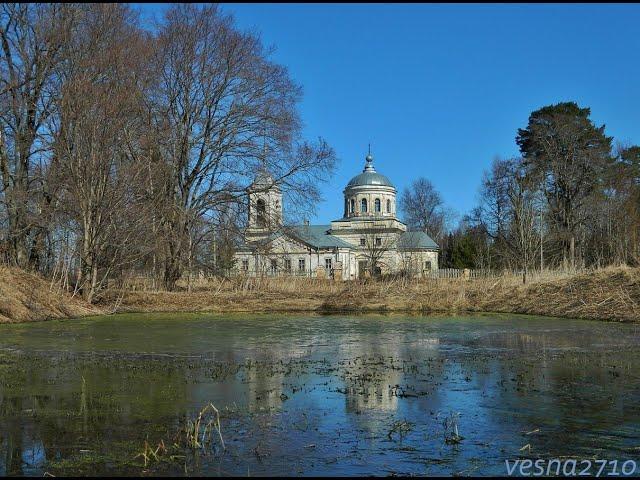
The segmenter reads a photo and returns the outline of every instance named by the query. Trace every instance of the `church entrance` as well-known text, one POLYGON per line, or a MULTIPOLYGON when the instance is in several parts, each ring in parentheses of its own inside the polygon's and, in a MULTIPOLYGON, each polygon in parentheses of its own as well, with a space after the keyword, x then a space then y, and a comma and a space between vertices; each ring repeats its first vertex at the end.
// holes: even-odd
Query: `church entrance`
POLYGON ((368 262, 365 260, 362 260, 358 261, 358 278, 364 278, 369 275, 368 268, 368 262))

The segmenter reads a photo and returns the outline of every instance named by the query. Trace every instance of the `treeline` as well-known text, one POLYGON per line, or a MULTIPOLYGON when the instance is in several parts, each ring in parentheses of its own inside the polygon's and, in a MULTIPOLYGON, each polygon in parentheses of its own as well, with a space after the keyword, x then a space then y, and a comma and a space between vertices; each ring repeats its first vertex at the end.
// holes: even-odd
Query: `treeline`
MULTIPOLYGON (((285 193, 289 211, 302 215, 319 200, 318 183, 331 178, 336 154, 321 137, 311 143, 303 138, 298 108, 302 92, 284 67, 270 60, 271 53, 254 34, 243 32, 217 6, 173 5, 152 29, 143 28, 135 10, 125 4, 6 4, 0 4, 0 262, 43 274, 91 300, 110 281, 122 281, 127 275, 145 273, 158 287, 174 290, 179 279, 194 271, 227 272, 233 264, 233 254, 244 220, 248 189, 258 170, 268 171, 285 193)), ((428 180, 420 179, 402 194, 401 203, 408 225, 428 231, 441 246, 441 267, 503 269, 575 268, 624 263, 637 265, 640 259, 640 147, 617 144, 589 119, 590 110, 569 102, 533 111, 526 126, 516 133, 521 157, 496 160, 483 179, 480 204, 453 229, 453 214, 428 180)))
POLYGON ((0 259, 9 264, 41 273, 81 293, 90 302, 109 279, 121 280, 130 271, 145 272, 170 291, 187 271, 211 267, 230 258, 229 247, 242 221, 248 186, 259 169, 268 170, 298 209, 318 201, 318 182, 331 176, 335 161, 333 149, 321 138, 311 143, 302 138, 298 106, 302 92, 284 67, 269 60, 271 51, 263 46, 257 36, 237 30, 231 17, 215 6, 175 5, 167 10, 162 20, 150 30, 143 28, 136 12, 127 4, 1 4, 0 8, 0 259))
POLYGON ((482 180, 479 205, 469 214, 464 216, 456 228, 445 228, 447 215, 441 198, 431 184, 425 185, 422 179, 403 192, 402 203, 411 224, 432 233, 441 245, 441 267, 537 270, 552 268, 574 269, 624 264, 635 265, 640 264, 640 146, 615 144, 612 137, 606 135, 604 125, 597 127, 590 118, 590 108, 582 108, 572 101, 544 107, 530 114, 527 126, 517 131, 516 141, 522 155, 516 158, 495 159, 482 180), (428 199, 417 203, 417 198, 428 199))

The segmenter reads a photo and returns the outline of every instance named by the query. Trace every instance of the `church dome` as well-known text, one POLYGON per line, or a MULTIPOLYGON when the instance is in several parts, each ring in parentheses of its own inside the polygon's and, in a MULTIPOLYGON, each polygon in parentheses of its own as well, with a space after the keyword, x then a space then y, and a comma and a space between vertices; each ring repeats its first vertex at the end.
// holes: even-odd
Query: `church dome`
POLYGON ((373 158, 371 154, 368 154, 366 158, 366 164, 363 172, 357 175, 350 180, 347 185, 347 188, 359 186, 381 186, 394 187, 390 180, 385 176, 379 173, 377 173, 373 165, 373 158))
POLYGON ((395 218, 396 206, 396 189, 389 179, 384 175, 377 173, 373 165, 373 157, 370 152, 366 158, 366 163, 363 172, 357 175, 350 180, 343 192, 345 201, 343 218, 347 219, 362 218, 366 219, 377 218, 395 218))

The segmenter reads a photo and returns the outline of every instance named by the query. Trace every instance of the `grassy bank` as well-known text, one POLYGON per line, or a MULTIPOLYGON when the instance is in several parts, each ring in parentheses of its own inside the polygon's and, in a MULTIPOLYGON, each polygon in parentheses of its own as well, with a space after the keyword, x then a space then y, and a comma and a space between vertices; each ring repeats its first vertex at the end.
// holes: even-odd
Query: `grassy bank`
POLYGON ((287 312, 356 313, 379 312, 430 313, 479 312, 498 312, 630 322, 640 322, 640 269, 625 267, 608 268, 586 273, 551 277, 539 276, 523 286, 521 278, 512 276, 480 279, 401 280, 354 282, 340 282, 303 278, 258 279, 254 278, 203 281, 195 285, 192 291, 165 292, 144 290, 142 285, 131 284, 125 290, 111 290, 103 293, 97 306, 89 306, 79 298, 57 290, 44 278, 15 269, 0 267, 0 323, 33 321, 74 317, 110 312, 247 312, 258 313, 287 312))
POLYGON ((242 312, 322 312, 326 313, 405 312, 409 313, 454 312, 498 312, 631 322, 640 322, 640 268, 617 267, 571 275, 535 278, 524 286, 520 277, 506 277, 468 280, 460 279, 436 280, 406 280, 355 282, 335 282, 303 278, 210 280, 195 286, 192 292, 157 292, 132 290, 107 292, 100 301, 106 308, 118 304, 117 310, 131 312, 179 311, 242 312))
POLYGON ((101 313, 102 309, 87 304, 80 299, 58 289, 40 276, 28 273, 18 269, 0 266, 0 323, 12 323, 47 320, 49 319, 77 317, 101 313))

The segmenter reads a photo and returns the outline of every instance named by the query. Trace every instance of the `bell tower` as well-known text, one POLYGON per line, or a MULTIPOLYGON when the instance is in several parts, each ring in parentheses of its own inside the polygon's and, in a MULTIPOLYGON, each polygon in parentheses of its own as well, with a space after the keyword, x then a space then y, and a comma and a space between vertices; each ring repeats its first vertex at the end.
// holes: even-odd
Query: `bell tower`
POLYGON ((279 229, 282 225, 282 195, 280 187, 276 184, 272 176, 265 171, 261 171, 249 187, 248 204, 248 222, 247 235, 254 237, 263 237, 279 229))

